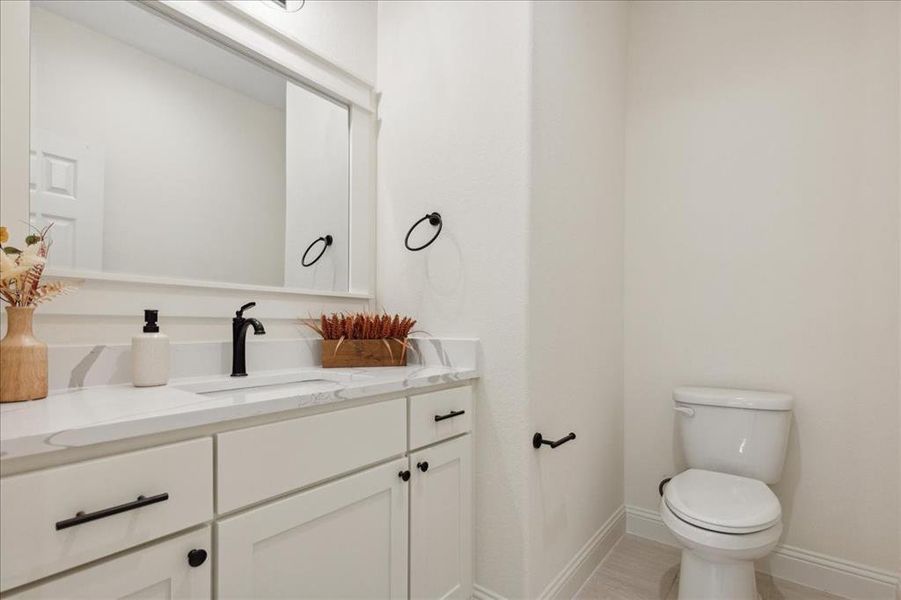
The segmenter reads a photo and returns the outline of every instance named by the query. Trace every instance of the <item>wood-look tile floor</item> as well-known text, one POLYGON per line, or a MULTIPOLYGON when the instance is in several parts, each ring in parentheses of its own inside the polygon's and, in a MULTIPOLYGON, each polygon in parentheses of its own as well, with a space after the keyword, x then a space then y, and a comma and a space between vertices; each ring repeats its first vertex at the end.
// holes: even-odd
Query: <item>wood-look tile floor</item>
MULTIPOLYGON (((677 600, 680 553, 678 549, 663 544, 629 535, 625 535, 592 574, 576 595, 576 600, 677 600)), ((757 573, 758 591, 763 600, 841 600, 837 596, 772 577, 762 573, 757 573)))

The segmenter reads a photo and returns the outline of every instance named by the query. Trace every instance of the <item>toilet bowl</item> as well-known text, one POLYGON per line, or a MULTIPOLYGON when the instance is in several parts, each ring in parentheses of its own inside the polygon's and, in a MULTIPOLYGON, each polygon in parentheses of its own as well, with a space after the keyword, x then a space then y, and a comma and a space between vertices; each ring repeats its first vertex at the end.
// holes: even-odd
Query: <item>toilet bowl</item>
POLYGON ((776 545, 782 532, 781 510, 777 499, 770 489, 760 481, 728 474, 692 469, 675 476, 666 486, 660 508, 663 522, 682 547, 678 596, 681 600, 706 599, 755 600, 757 596, 754 568, 754 561, 767 555, 776 545))
POLYGON ((767 555, 776 546, 782 532, 781 505, 769 485, 781 479, 790 426, 793 399, 788 394, 729 389, 686 387, 675 389, 673 397, 681 443, 688 469, 670 479, 663 490, 660 511, 663 522, 682 547, 678 596, 680 600, 757 600, 754 561, 767 555))

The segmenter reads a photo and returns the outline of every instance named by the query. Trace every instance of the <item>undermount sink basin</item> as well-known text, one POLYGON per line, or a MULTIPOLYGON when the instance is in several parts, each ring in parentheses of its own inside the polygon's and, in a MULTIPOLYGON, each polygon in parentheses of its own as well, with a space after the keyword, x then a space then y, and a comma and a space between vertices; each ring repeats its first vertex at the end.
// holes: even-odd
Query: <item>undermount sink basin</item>
POLYGON ((181 382, 173 386, 181 390, 205 395, 224 394, 237 391, 295 387, 311 384, 323 385, 326 387, 358 380, 371 379, 370 375, 330 369, 304 369, 300 370, 283 371, 254 374, 243 377, 220 376, 181 382))
POLYGON ((284 383, 278 383, 231 389, 224 389, 199 392, 203 396, 213 398, 232 398, 236 401, 241 402, 251 400, 255 401, 290 397, 300 395, 333 390, 340 387, 340 382, 321 379, 309 379, 303 381, 284 383))

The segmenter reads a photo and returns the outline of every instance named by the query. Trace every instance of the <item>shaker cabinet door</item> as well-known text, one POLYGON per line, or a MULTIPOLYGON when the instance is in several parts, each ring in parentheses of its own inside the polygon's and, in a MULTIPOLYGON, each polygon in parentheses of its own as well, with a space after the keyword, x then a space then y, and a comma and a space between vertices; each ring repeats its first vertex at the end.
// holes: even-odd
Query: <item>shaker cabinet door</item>
POLYGON ((98 563, 26 589, 18 593, 14 591, 3 598, 10 600, 57 600, 63 598, 71 600, 105 600, 109 599, 148 600, 209 600, 211 596, 212 573, 211 538, 209 526, 199 530, 185 534, 98 563))
POLYGON ((466 435, 411 454, 410 525, 411 530, 410 573, 411 598, 451 598, 470 599, 472 592, 473 549, 472 544, 472 490, 471 435, 466 435))
POLYGON ((408 504, 408 483, 398 475, 408 470, 408 460, 404 458, 361 472, 220 521, 217 525, 217 589, 219 598, 290 598, 294 599, 357 598, 407 598, 408 504))

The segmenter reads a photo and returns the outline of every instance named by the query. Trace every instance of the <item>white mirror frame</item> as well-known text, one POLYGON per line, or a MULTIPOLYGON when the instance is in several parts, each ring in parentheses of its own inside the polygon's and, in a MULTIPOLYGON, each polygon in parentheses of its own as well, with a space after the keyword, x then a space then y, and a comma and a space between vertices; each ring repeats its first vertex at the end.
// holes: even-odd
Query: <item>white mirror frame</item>
MULTIPOLYGON (((301 311, 357 309, 371 305, 375 293, 376 136, 377 118, 374 85, 336 65, 308 48, 286 31, 275 28, 235 2, 216 0, 181 2, 177 0, 130 0, 198 34, 222 44, 347 105, 350 112, 350 211, 349 291, 344 292, 328 291, 61 269, 47 269, 46 276, 84 281, 77 293, 41 307, 42 313, 64 315, 134 316, 147 306, 157 306, 165 315, 183 317, 206 317, 227 314, 235 304, 247 299, 258 300, 257 314, 271 318, 296 318, 301 311)), ((3 217, 15 239, 24 233, 29 214, 28 173, 20 161, 15 161, 10 168, 3 168, 3 217)), ((24 123, 24 131, 2 132, 4 160, 28 138, 29 88, 7 80, 3 99, 13 109, 3 111, 4 123, 24 123)), ((18 22, 6 24, 29 31, 27 9, 3 14, 14 18, 18 22)), ((20 62, 22 52, 18 52, 11 58, 20 62)))

